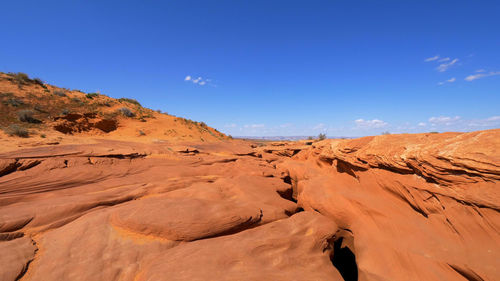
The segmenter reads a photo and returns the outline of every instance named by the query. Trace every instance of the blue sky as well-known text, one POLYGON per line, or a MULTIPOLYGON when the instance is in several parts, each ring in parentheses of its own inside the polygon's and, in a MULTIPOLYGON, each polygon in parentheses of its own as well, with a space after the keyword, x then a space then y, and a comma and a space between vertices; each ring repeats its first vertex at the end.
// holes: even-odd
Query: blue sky
POLYGON ((273 1, 87 1, 3 1, 0 22, 3 26, 0 47, 0 72, 25 72, 52 84, 88 92, 99 91, 110 96, 135 98, 145 106, 206 123, 234 136, 314 135, 323 132, 331 136, 358 136, 378 134, 386 130, 392 133, 442 131, 468 131, 500 127, 500 1, 273 1))

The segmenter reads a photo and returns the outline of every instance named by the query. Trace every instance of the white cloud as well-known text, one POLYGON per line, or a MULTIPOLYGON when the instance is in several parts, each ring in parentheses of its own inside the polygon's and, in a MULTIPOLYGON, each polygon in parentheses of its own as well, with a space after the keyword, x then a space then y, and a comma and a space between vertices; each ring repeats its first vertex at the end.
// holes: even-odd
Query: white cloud
MULTIPOLYGON (((201 77, 194 78, 192 77, 193 76, 187 75, 184 80, 185 81, 190 81, 195 84, 197 84, 201 86, 209 84, 212 80, 213 79, 204 79, 201 77)), ((213 86, 215 86, 214 84, 213 86)))
POLYGON ((233 123, 229 124, 227 124, 223 127, 230 128, 236 128, 237 126, 237 124, 233 123))
POLYGON ((471 75, 467 76, 464 80, 468 81, 472 81, 483 77, 487 74, 474 74, 476 75, 471 75))
POLYGON ((354 121, 357 125, 358 127, 369 128, 380 128, 384 127, 388 125, 389 124, 379 119, 367 120, 362 119, 358 119, 354 121))
POLYGON ((493 76, 500 75, 500 71, 496 71, 496 72, 483 73, 473 74, 475 75, 470 75, 465 78, 465 80, 470 82, 471 81, 482 78, 490 76, 493 76))
POLYGON ((474 72, 478 73, 485 72, 487 71, 483 69, 479 69, 474 72))
POLYGON ((475 130, 489 128, 499 128, 500 126, 500 116, 491 116, 491 117, 483 119, 479 119, 473 120, 468 121, 467 126, 470 129, 475 130))
POLYGON ((418 123, 418 126, 422 126, 420 127, 426 126, 426 123, 422 122, 418 123))
POLYGON ((436 56, 428 58, 427 58, 423 61, 428 62, 435 61, 439 59, 440 58, 439 55, 436 55, 436 56))
POLYGON ((438 117, 430 117, 428 121, 433 125, 450 125, 454 123, 459 120, 460 120, 460 118, 459 116, 451 117, 445 116, 442 116, 438 117))
POLYGON ((448 61, 451 59, 448 57, 440 59, 439 58, 438 62, 443 62, 448 61))
POLYGON ((446 83, 452 83, 456 81, 456 78, 454 77, 451 78, 445 81, 437 83, 439 84, 437 85, 444 85, 446 83))
POLYGON ((286 124, 282 124, 278 127, 283 128, 288 128, 293 126, 293 124, 291 123, 284 123, 286 124))
POLYGON ((453 65, 459 61, 460 60, 456 58, 451 61, 447 63, 443 63, 438 66, 437 69, 439 72, 443 72, 447 70, 453 65))
POLYGON ((429 118, 429 122, 432 130, 447 131, 465 131, 463 132, 478 130, 491 129, 496 128, 500 128, 500 116, 492 116, 487 118, 481 119, 463 119, 459 116, 451 117, 443 116, 438 117, 433 117, 429 118))

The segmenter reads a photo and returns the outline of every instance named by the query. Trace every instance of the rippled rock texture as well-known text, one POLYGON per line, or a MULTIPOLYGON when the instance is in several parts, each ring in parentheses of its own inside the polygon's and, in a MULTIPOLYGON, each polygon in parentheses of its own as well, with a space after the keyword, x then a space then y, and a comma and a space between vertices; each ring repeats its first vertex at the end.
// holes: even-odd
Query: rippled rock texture
POLYGON ((253 143, 242 141, 225 141, 209 143, 144 143, 104 140, 94 144, 60 145, 3 152, 0 157, 0 280, 347 280, 500 280, 500 197, 499 192, 500 166, 500 129, 463 134, 459 133, 375 136, 351 140, 327 140, 319 142, 253 143))

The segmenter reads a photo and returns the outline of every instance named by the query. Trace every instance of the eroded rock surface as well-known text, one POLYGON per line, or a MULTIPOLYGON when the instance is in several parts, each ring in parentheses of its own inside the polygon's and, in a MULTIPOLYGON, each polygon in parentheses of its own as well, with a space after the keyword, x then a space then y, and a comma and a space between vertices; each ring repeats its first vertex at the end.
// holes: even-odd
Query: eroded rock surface
POLYGON ((500 196, 499 191, 500 161, 500 129, 463 134, 458 133, 380 136, 348 140, 327 140, 314 144, 312 149, 303 151, 292 159, 279 164, 280 168, 291 178, 294 185, 294 195, 300 207, 306 210, 314 210, 334 220, 339 227, 352 233, 353 239, 350 247, 355 254, 359 273, 359 280, 498 280, 500 276, 500 196))
POLYGON ((317 142, 254 144, 242 141, 225 141, 209 143, 143 143, 105 140, 92 144, 60 145, 5 152, 0 157, 0 280, 347 280, 500 280, 500 196, 498 192, 500 176, 500 129, 464 134, 458 133, 379 136, 348 140, 328 140, 317 142))

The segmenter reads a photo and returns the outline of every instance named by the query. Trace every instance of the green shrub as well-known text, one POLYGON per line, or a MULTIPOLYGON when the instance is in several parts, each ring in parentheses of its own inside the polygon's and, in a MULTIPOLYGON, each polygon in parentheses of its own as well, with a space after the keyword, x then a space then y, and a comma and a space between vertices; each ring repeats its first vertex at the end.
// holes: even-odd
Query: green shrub
POLYGON ((63 109, 61 113, 63 115, 68 115, 70 112, 70 110, 68 109, 63 109))
POLYGON ((40 137, 42 138, 46 138, 46 135, 45 134, 41 134, 40 137))
POLYGON ((39 78, 35 78, 31 80, 33 81, 33 82, 43 87, 44 88, 46 88, 44 81, 43 81, 39 78))
POLYGON ((87 95, 86 93, 86 98, 91 99, 92 99, 99 96, 99 94, 97 93, 88 93, 87 95))
POLYGON ((109 101, 101 101, 97 102, 98 107, 99 106, 103 106, 110 107, 112 106, 112 103, 109 101))
POLYGON ((42 113, 48 113, 43 107, 39 105, 35 105, 34 108, 34 110, 42 113))
POLYGON ((137 100, 128 98, 121 98, 117 100, 121 102, 126 102, 137 105, 137 106, 141 106, 141 105, 137 100))
POLYGON ((117 110, 122 114, 127 117, 134 117, 135 115, 136 114, 129 109, 130 108, 123 107, 117 110))
POLYGON ((14 77, 19 80, 29 81, 30 79, 28 74, 20 72, 14 74, 14 77))
POLYGON ((65 91, 61 90, 54 90, 53 94, 61 97, 65 97, 67 96, 65 91))
POLYGON ((41 121, 34 118, 33 115, 33 111, 29 110, 22 110, 17 113, 17 115, 19 120, 23 122, 34 123, 41 123, 41 121))
POLYGON ((11 98, 3 102, 6 105, 8 105, 12 106, 17 107, 21 106, 25 104, 22 100, 15 98, 11 98))
POLYGON ((320 133, 318 137, 318 140, 322 140, 326 139, 326 134, 322 133, 320 133))
POLYGON ((13 97, 15 96, 14 93, 10 92, 1 92, 0 95, 0 97, 13 97))
POLYGON ((9 73, 10 76, 14 78, 14 79, 19 85, 26 84, 32 81, 26 73, 19 72, 17 73, 9 73))
POLYGON ((14 125, 11 125, 4 131, 11 136, 16 136, 25 138, 29 137, 29 133, 28 130, 16 124, 12 124, 14 125))

